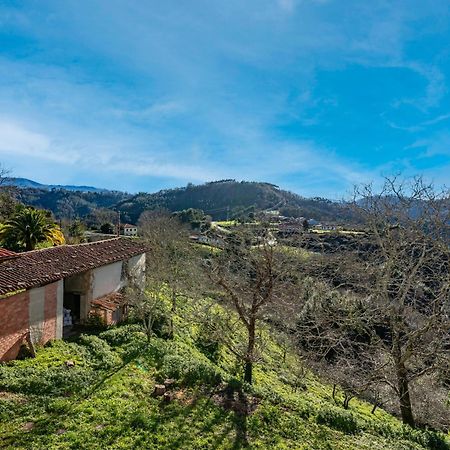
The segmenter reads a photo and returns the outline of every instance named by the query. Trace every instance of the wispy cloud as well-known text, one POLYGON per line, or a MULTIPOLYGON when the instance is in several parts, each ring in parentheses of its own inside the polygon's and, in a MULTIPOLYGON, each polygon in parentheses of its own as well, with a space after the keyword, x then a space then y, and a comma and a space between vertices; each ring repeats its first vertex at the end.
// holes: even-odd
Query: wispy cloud
POLYGON ((37 159, 62 163, 70 163, 76 159, 72 156, 52 150, 51 139, 45 135, 28 129, 20 124, 5 120, 0 119, 0 155, 14 155, 18 157, 31 157, 37 159))
POLYGON ((147 189, 162 180, 169 185, 220 178, 259 179, 292 185, 298 191, 317 189, 317 194, 343 191, 353 183, 376 178, 382 168, 403 166, 410 170, 432 170, 430 155, 446 157, 446 139, 437 137, 449 120, 447 79, 450 72, 441 38, 450 36, 445 0, 437 0, 432 8, 419 1, 379 2, 350 1, 344 9, 338 1, 310 0, 239 0, 183 3, 174 8, 171 2, 134 2, 94 0, 88 8, 80 2, 43 0, 23 8, 2 6, 0 32, 10 37, 0 55, 0 158, 6 159, 26 176, 43 173, 50 164, 58 167, 48 176, 58 176, 61 183, 77 177, 92 177, 82 182, 111 186, 118 182, 133 189, 147 189), (429 155, 426 167, 422 155, 429 155))
POLYGON ((419 158, 429 158, 435 156, 441 155, 450 157, 450 131, 445 131, 435 134, 428 138, 420 139, 411 144, 408 148, 415 149, 423 149, 425 150, 418 155, 419 158))

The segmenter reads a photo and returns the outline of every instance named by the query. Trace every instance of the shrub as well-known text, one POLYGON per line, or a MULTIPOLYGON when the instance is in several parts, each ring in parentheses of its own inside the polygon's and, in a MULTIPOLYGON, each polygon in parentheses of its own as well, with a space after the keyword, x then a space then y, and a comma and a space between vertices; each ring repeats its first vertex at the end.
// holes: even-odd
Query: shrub
POLYGON ((107 370, 118 364, 119 362, 118 356, 111 350, 111 348, 107 342, 97 336, 91 335, 82 335, 79 339, 79 343, 84 346, 87 350, 85 354, 88 364, 94 368, 107 370))
POLYGON ((164 359, 161 372, 164 376, 164 378, 174 378, 179 380, 186 385, 193 385, 203 383, 214 385, 220 383, 222 377, 219 371, 212 365, 206 362, 191 358, 188 359, 183 356, 175 354, 167 355, 164 359))
POLYGON ((139 333, 142 327, 137 324, 129 324, 131 325, 126 325, 114 327, 100 333, 99 337, 107 342, 110 346, 121 346, 130 342, 138 338, 139 333))
POLYGON ((196 347, 208 358, 213 362, 217 363, 219 359, 221 347, 219 340, 213 336, 213 335, 208 324, 202 324, 199 331, 197 336, 195 342, 196 347))
POLYGON ((443 434, 428 430, 414 429, 408 426, 404 425, 400 427, 395 427, 388 422, 374 422, 369 425, 366 428, 378 434, 388 438, 396 438, 403 439, 415 442, 424 447, 433 450, 450 450, 450 445, 443 434))
POLYGON ((84 324, 85 327, 94 330, 104 330, 108 327, 105 321, 99 314, 90 312, 84 324))
POLYGON ((78 366, 69 369, 65 366, 61 366, 44 368, 28 366, 23 367, 17 366, 0 366, 0 389, 17 393, 41 395, 63 395, 77 393, 90 386, 96 378, 96 374, 91 368, 78 366))
POLYGON ((173 343, 166 347, 166 352, 162 358, 160 368, 161 375, 166 378, 174 378, 186 385, 193 385, 203 383, 214 385, 218 384, 222 379, 222 375, 219 369, 201 353, 195 354, 191 348, 183 346, 177 343, 173 343))
POLYGON ((400 434, 401 438, 409 440, 417 443, 426 448, 433 450, 450 450, 450 445, 443 435, 432 431, 427 430, 413 429, 407 426, 403 426, 400 434))
POLYGON ((322 424, 343 432, 347 434, 355 434, 358 430, 358 424, 355 418, 351 412, 341 410, 336 408, 322 407, 318 412, 316 420, 318 424, 322 424))

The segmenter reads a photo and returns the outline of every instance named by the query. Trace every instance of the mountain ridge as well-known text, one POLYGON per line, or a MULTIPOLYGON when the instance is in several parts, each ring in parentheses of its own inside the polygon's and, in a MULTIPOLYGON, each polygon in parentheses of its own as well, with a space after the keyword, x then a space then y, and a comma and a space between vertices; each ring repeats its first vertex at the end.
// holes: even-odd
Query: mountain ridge
POLYGON ((23 203, 52 211, 57 218, 84 218, 98 209, 106 208, 111 212, 121 211, 123 221, 136 224, 141 214, 147 210, 163 209, 172 212, 193 208, 201 210, 215 220, 224 220, 229 218, 246 216, 251 213, 256 213, 269 210, 277 210, 283 215, 290 217, 302 217, 332 222, 351 222, 352 216, 345 204, 318 197, 306 198, 267 182, 239 181, 229 179, 194 185, 190 183, 184 187, 165 189, 152 193, 142 192, 135 194, 130 194, 119 191, 103 190, 82 190, 83 186, 72 186, 73 189, 67 189, 62 186, 54 189, 33 184, 25 183, 19 186, 19 196, 23 203))
POLYGON ((56 189, 63 189, 68 191, 81 192, 106 192, 110 190, 103 188, 98 188, 93 186, 77 185, 66 185, 48 184, 40 183, 30 179, 21 177, 10 177, 6 179, 5 184, 6 185, 12 186, 24 189, 30 188, 39 189, 49 190, 56 189))

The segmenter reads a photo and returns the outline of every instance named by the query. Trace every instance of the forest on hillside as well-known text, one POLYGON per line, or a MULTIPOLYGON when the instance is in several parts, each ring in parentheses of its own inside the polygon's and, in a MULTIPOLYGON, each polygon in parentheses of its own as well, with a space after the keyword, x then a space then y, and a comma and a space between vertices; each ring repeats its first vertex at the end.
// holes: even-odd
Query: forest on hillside
POLYGON ((283 190, 272 184, 260 182, 238 182, 234 180, 224 180, 200 185, 189 184, 185 187, 164 190, 154 193, 141 192, 135 195, 116 191, 92 192, 70 191, 62 189, 38 189, 32 188, 16 189, 17 197, 22 203, 51 211, 57 219, 90 219, 94 221, 99 210, 110 213, 120 211, 125 222, 136 223, 143 212, 147 210, 163 209, 173 212, 192 208, 201 210, 215 220, 225 220, 243 212, 258 212, 266 210, 279 210, 281 214, 290 217, 304 217, 318 220, 345 223, 355 218, 344 204, 321 198, 305 198, 291 192, 283 190))

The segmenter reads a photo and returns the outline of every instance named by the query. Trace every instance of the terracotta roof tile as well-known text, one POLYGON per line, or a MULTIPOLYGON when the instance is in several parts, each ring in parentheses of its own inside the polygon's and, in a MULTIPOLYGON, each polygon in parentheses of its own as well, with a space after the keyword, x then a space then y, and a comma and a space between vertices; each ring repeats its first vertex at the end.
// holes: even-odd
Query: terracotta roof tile
POLYGON ((17 255, 16 253, 6 249, 2 248, 0 248, 0 261, 4 259, 8 259, 16 257, 17 255))
POLYGON ((18 254, 14 259, 0 260, 0 295, 24 289, 28 289, 54 282, 60 279, 80 273, 90 269, 120 261, 144 253, 149 250, 146 244, 135 240, 120 238, 106 240, 85 244, 60 246, 18 254))
POLYGON ((115 292, 102 297, 91 301, 91 305, 96 308, 104 309, 114 311, 124 304, 125 299, 122 293, 115 292))

